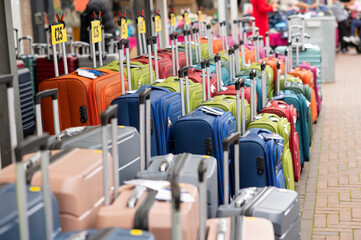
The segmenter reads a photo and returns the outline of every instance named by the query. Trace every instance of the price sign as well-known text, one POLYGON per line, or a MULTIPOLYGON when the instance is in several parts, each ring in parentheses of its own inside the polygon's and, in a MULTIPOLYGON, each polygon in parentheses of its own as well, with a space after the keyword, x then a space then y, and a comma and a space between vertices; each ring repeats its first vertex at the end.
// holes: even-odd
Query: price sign
POLYGON ((101 25, 99 20, 96 20, 91 22, 92 38, 92 44, 97 43, 102 41, 102 36, 101 25))
POLYGON ((198 21, 199 23, 203 22, 203 15, 202 11, 198 11, 198 21))
POLYGON ((187 12, 185 12, 184 15, 184 23, 185 25, 189 25, 191 22, 189 17, 189 13, 187 12))
POLYGON ((139 17, 138 18, 138 32, 141 33, 146 33, 146 27, 144 18, 141 16, 139 17))
POLYGON ((175 15, 176 14, 172 13, 170 15, 170 22, 171 26, 176 26, 176 20, 175 15))
POLYGON ((127 21, 126 19, 121 19, 121 23, 120 28, 121 38, 124 39, 128 38, 128 34, 127 21))
POLYGON ((154 18, 155 30, 155 32, 160 32, 162 29, 161 23, 161 19, 160 16, 156 15, 154 18))
POLYGON ((67 35, 65 25, 61 23, 59 23, 51 25, 52 43, 52 45, 59 44, 57 43, 62 43, 67 41, 67 35))

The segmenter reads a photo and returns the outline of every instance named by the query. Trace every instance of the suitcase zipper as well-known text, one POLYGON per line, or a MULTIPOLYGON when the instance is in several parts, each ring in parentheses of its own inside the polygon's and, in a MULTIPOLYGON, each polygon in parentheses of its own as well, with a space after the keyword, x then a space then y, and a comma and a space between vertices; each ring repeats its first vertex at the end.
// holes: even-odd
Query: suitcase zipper
POLYGON ((137 229, 149 230, 148 229, 148 217, 149 211, 154 203, 155 201, 155 197, 157 193, 157 191, 153 190, 148 190, 148 193, 146 197, 138 209, 135 214, 134 224, 134 228, 137 229))

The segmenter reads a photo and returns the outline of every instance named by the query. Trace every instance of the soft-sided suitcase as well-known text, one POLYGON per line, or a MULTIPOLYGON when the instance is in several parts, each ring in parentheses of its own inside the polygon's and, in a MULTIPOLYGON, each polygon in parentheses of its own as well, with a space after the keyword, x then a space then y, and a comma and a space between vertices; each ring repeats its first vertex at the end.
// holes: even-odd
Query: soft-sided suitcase
POLYGON ((202 159, 198 167, 199 190, 200 208, 200 222, 199 239, 215 240, 221 238, 225 240, 238 239, 245 239, 254 240, 258 239, 269 240, 274 240, 274 233, 272 224, 269 220, 260 218, 249 217, 239 216, 234 216, 230 218, 219 218, 207 219, 207 190, 206 175, 208 171, 209 163, 206 159, 202 159), (259 231, 260 228, 263 231, 259 231))
MULTIPOLYGON (((230 112, 225 112, 221 109, 203 106, 193 111, 188 115, 183 115, 174 125, 174 131, 175 153, 183 153, 185 152, 195 154, 214 156, 218 161, 218 192, 221 193, 223 188, 221 179, 223 178, 222 171, 223 166, 222 149, 220 140, 231 133, 236 131, 236 121, 230 112)), ((183 109, 187 108, 182 100, 183 109)), ((222 196, 220 196, 220 202, 223 202, 222 196)), ((181 81, 183 81, 183 76, 181 76, 181 81)), ((189 90, 186 86, 186 92, 189 90)))
POLYGON ((310 154, 309 148, 310 144, 310 133, 312 133, 312 117, 311 120, 311 126, 309 126, 308 119, 308 115, 310 115, 307 111, 311 111, 309 107, 306 99, 303 94, 297 94, 292 91, 288 90, 282 90, 279 95, 274 97, 272 100, 281 100, 285 102, 289 105, 293 105, 297 109, 298 115, 298 121, 296 121, 296 130, 298 133, 300 141, 300 155, 301 165, 303 166, 304 161, 308 161, 310 154))
POLYGON ((276 116, 287 118, 291 126, 290 139, 290 150, 292 154, 295 181, 298 182, 299 177, 301 172, 300 151, 300 142, 298 133, 296 130, 297 112, 293 105, 289 105, 282 101, 280 101, 274 100, 269 102, 264 109, 262 109, 261 113, 272 113, 278 115, 276 116))
MULTIPOLYGON (((281 189, 273 187, 266 187, 260 188, 253 187, 249 188, 245 188, 236 190, 231 202, 229 204, 229 198, 225 199, 225 204, 220 206, 217 213, 217 217, 227 217, 241 215, 252 217, 259 217, 267 219, 271 221, 273 225, 275 237, 276 240, 285 239, 289 240, 300 239, 301 226, 300 219, 300 206, 297 192, 291 190, 281 189)), ((235 156, 239 141, 239 134, 236 133, 229 136, 221 142, 224 144, 224 153, 225 157, 228 156, 228 150, 233 143, 235 145, 235 156)), ((224 169, 224 175, 226 176, 230 175, 228 169, 224 169)), ((223 194, 227 197, 227 192, 223 194)), ((238 174, 237 170, 234 174, 238 174)))
MULTIPOLYGON (((50 57, 46 56, 39 56, 36 60, 36 86, 39 88, 40 83, 44 80, 54 78, 55 76, 54 65, 53 56, 50 57)), ((75 71, 78 67, 78 58, 73 56, 67 56, 67 60, 68 72, 70 73, 75 71)), ((64 75, 64 64, 62 58, 58 59, 58 64, 59 74, 60 76, 64 75)))
POLYGON ((34 108, 33 89, 30 71, 26 68, 23 68, 18 70, 19 90, 20 100, 21 114, 23 130, 23 136, 26 137, 33 134, 35 130, 34 108))
MULTIPOLYGON (((170 185, 166 182, 153 181, 153 182, 138 180, 137 185, 131 184, 124 185, 120 187, 115 186, 113 202, 111 199, 105 199, 105 205, 101 207, 97 215, 97 228, 112 227, 121 227, 127 229, 138 228, 136 229, 149 230, 158 239, 170 239, 172 226, 172 207, 174 203, 178 206, 177 210, 182 220, 182 224, 180 228, 184 239, 197 239, 199 224, 199 204, 198 191, 195 186, 188 184, 183 184, 179 186, 178 181, 173 185, 173 181, 178 178, 177 174, 173 174, 171 190, 173 195, 174 188, 178 188, 178 197, 171 203, 163 200, 169 199, 169 188, 163 188, 170 185), (183 200, 186 194, 189 200, 183 200), (181 195, 183 197, 181 203, 181 195)), ((105 162, 107 162, 107 149, 105 141, 109 139, 104 128, 102 132, 103 146, 103 157, 105 162)), ((145 103, 147 110, 150 106, 150 92, 148 89, 145 94, 145 103)), ((117 116, 115 112, 109 110, 108 116, 111 117, 117 116)), ((104 182, 104 189, 109 189, 109 182, 104 182)), ((108 172, 108 166, 104 164, 104 173, 108 172)), ((149 119, 151 118, 148 110, 145 117, 149 119)), ((117 177, 118 171, 114 171, 115 180, 117 177)), ((107 118, 104 117, 102 123, 106 123, 107 118)), ((145 169, 144 165, 141 170, 145 169)), ((148 146, 147 150, 150 150, 148 146)))
MULTIPOLYGON (((72 127, 83 126, 98 125, 100 122, 100 114, 115 98, 120 96, 122 92, 127 90, 127 82, 121 83, 120 78, 120 73, 117 73, 110 70, 102 70, 80 69, 64 76, 44 80, 39 87, 39 91, 56 88, 58 89, 59 101, 60 130, 72 127), (95 76, 88 76, 88 74, 93 75, 95 76), (87 77, 83 74, 84 71, 87 77)), ((53 134, 54 132, 52 124, 53 118, 51 114, 52 105, 50 99, 44 99, 42 102, 44 129, 48 132, 53 134)))
POLYGON ((312 113, 312 121, 315 122, 317 121, 317 115, 318 117, 317 110, 317 105, 316 94, 314 89, 313 78, 313 74, 311 70, 308 70, 301 68, 296 67, 293 71, 288 74, 290 74, 299 78, 302 79, 303 83, 309 85, 311 88, 311 102, 310 100, 311 105, 310 105, 312 113))
POLYGON ((284 74, 285 69, 285 65, 284 61, 281 60, 276 57, 277 58, 267 57, 258 62, 259 64, 263 62, 261 61, 265 61, 266 65, 270 66, 273 70, 274 82, 274 84, 276 84, 276 80, 278 80, 274 77, 277 76, 277 69, 278 71, 277 65, 278 61, 280 64, 281 75, 284 74))

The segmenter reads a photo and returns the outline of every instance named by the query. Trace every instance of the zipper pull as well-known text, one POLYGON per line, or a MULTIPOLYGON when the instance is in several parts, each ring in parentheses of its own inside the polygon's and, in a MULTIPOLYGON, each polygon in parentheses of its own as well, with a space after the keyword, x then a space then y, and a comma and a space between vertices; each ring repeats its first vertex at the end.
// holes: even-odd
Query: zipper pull
POLYGON ((174 158, 173 154, 169 153, 171 154, 166 155, 162 162, 161 163, 159 167, 159 171, 161 172, 165 172, 168 168, 169 166, 173 161, 173 156, 174 158))
POLYGON ((129 199, 127 204, 128 208, 134 208, 137 202, 144 192, 146 191, 146 187, 142 186, 136 186, 133 191, 131 197, 129 199))

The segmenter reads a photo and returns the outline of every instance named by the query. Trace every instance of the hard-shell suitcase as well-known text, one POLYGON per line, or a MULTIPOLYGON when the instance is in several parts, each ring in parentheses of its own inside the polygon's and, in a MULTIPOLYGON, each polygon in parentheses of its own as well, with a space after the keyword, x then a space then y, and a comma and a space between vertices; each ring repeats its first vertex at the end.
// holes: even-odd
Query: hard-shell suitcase
MULTIPOLYGON (((273 187, 265 187, 261 188, 251 187, 236 190, 231 202, 230 203, 229 198, 225 198, 225 204, 220 206, 217 213, 217 217, 227 217, 241 215, 252 217, 258 217, 265 218, 271 221, 273 225, 275 237, 276 240, 283 239, 300 239, 300 206, 297 192, 291 190, 281 189, 273 187)), ((226 158, 230 147, 233 143, 234 145, 235 156, 239 142, 239 133, 236 133, 229 136, 221 142, 224 144, 224 154, 226 158)), ((228 168, 224 168, 224 175, 228 177, 229 173, 228 168)), ((239 173, 235 170, 236 178, 239 173)), ((224 192, 224 196, 228 196, 227 192, 224 192)))
MULTIPOLYGON (((56 88, 58 89, 59 97, 59 105, 60 127, 61 130, 72 127, 83 126, 98 125, 100 122, 100 114, 112 101, 112 100, 121 95, 123 91, 127 90, 127 82, 120 81, 120 73, 117 73, 110 70, 101 70, 81 69, 64 76, 44 80, 39 87, 39 91, 56 88), (94 75, 85 77, 84 76, 83 72, 87 74, 94 75)), ((51 113, 52 108, 50 99, 44 99, 42 102, 43 114, 44 130, 50 133, 54 133, 52 124, 53 120, 51 113)))
POLYGON ((290 139, 290 150, 292 154, 295 181, 298 182, 299 177, 301 172, 300 151, 300 143, 299 136, 296 130, 297 112, 293 105, 287 105, 285 102, 281 101, 273 100, 275 101, 270 101, 268 105, 263 109, 262 109, 261 113, 272 113, 277 115, 281 117, 287 118, 291 126, 290 139))
MULTIPOLYGON (((171 205, 176 204, 177 212, 182 220, 182 225, 178 228, 182 233, 184 239, 197 239, 199 224, 199 206, 198 191, 196 187, 189 184, 184 184, 180 187, 177 180, 175 184, 174 179, 179 177, 175 173, 172 178, 171 191, 174 197, 173 191, 177 188, 178 197, 172 203, 163 200, 169 199, 169 188, 163 188, 170 185, 166 182, 160 182, 154 181, 147 184, 140 184, 145 181, 138 182, 138 186, 132 184, 124 185, 120 187, 115 186, 114 201, 110 199, 105 199, 105 206, 102 206, 97 215, 97 228, 112 227, 120 226, 126 229, 130 229, 134 228, 148 230, 158 239, 170 239, 172 226, 171 222, 172 210, 171 205), (184 202, 184 194, 192 199, 184 202), (163 198, 159 195, 160 193, 163 192, 163 198), (181 197, 183 195, 182 204, 181 197)), ((145 118, 150 120, 150 91, 146 90, 144 99, 147 111, 145 118)), ((102 133, 103 143, 103 152, 104 161, 107 162, 107 156, 106 151, 107 149, 105 141, 109 139, 104 128, 102 133)), ((113 118, 116 117, 116 112, 110 111, 108 116, 113 118)), ((110 182, 104 182, 104 189, 108 189, 110 182)), ((105 164, 104 173, 108 172, 105 164)), ((116 180, 118 172, 114 171, 116 180)), ((146 129, 150 130, 149 124, 146 129)), ((150 150, 149 145, 146 150, 150 150)), ((141 121, 143 124, 147 121, 141 121)), ((103 124, 106 122, 104 118, 103 124)), ((140 148, 144 148, 143 144, 140 148)), ((145 165, 141 169, 145 169, 145 165)))
MULTIPOLYGON (((85 149, 90 149, 97 150, 101 149, 101 128, 98 126, 82 127, 78 127, 66 129, 61 132, 60 131, 59 123, 57 114, 58 110, 57 105, 57 89, 42 91, 36 95, 37 131, 38 135, 42 135, 43 131, 42 127, 41 110, 40 102, 42 98, 52 97, 53 106, 55 106, 54 111, 55 115, 54 120, 55 135, 49 139, 49 148, 52 150, 64 149, 73 147, 85 149)), ((123 184, 123 182, 134 178, 139 169, 139 155, 140 157, 139 148, 133 148, 139 145, 139 135, 137 130, 132 127, 119 126, 116 130, 117 132, 117 140, 118 156, 119 164, 118 162, 119 180, 119 184, 123 184)), ((112 142, 108 143, 110 150, 112 147, 112 142)), ((108 125, 108 133, 112 130, 108 125)))
POLYGON ((272 223, 268 220, 260 218, 253 218, 241 216, 234 216, 231 218, 223 218, 215 219, 215 218, 207 220, 207 188, 205 178, 209 165, 207 160, 203 159, 199 164, 198 169, 199 188, 200 208, 200 222, 199 239, 215 240, 221 238, 226 240, 237 239, 248 239, 257 240, 255 239, 274 240, 274 233, 272 223), (259 231, 260 228, 263 231, 259 231))
MULTIPOLYGON (((218 89, 217 78, 215 74, 210 74, 210 71, 206 71, 205 67, 201 69, 203 70, 196 69, 192 69, 194 68, 189 69, 189 74, 188 79, 189 79, 196 83, 199 83, 205 86, 206 90, 204 98, 209 98, 214 97, 217 93, 218 89), (208 82, 208 78, 209 80, 209 85, 208 82)), ((210 65, 208 60, 208 67, 210 65)), ((201 62, 204 63, 204 61, 201 62)))
POLYGON ((23 136, 26 137, 33 134, 35 130, 34 106, 33 94, 34 90, 33 89, 30 71, 27 68, 23 68, 18 70, 19 90, 20 100, 21 114, 23 130, 23 136))

